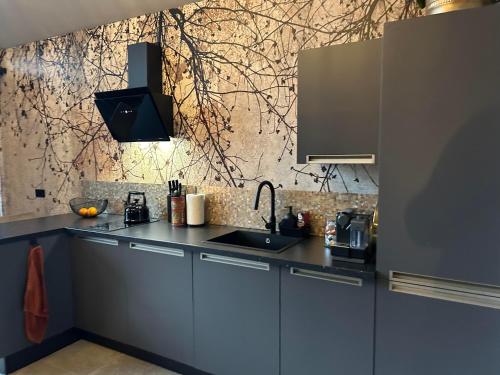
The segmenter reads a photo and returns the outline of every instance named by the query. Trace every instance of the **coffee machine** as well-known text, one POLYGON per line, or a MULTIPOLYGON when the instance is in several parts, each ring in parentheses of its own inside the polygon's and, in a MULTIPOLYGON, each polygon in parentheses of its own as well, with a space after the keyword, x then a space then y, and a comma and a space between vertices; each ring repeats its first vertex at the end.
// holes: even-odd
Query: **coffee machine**
POLYGON ((336 235, 335 244, 331 250, 332 256, 359 263, 366 263, 372 261, 373 259, 375 245, 372 234, 373 217, 373 213, 354 209, 348 209, 337 212, 336 216, 336 235))
POLYGON ((127 201, 124 202, 124 224, 134 224, 150 222, 149 209, 147 205, 145 193, 133 191, 128 193, 127 201), (142 203, 140 198, 136 198, 132 199, 134 197, 142 197, 142 203))

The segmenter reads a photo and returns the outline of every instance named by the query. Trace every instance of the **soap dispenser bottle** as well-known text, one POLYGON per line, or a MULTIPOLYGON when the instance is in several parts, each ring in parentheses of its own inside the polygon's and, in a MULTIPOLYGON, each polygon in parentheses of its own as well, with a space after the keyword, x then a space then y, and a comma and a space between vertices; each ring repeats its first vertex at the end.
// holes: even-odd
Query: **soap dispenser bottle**
POLYGON ((297 227, 297 223, 298 219, 297 218, 293 213, 293 208, 294 207, 290 206, 285 207, 289 209, 289 211, 282 220, 279 226, 280 228, 293 229, 297 227))

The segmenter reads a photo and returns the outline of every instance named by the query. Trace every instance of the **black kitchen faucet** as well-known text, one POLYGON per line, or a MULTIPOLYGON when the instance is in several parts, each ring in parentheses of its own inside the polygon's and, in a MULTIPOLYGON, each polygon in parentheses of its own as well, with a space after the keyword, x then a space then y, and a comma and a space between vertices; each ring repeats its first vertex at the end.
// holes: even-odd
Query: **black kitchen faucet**
POLYGON ((254 209, 257 210, 259 206, 260 194, 263 187, 267 185, 270 189, 271 195, 271 214, 269 222, 263 217, 262 218, 265 223, 265 228, 270 230, 271 234, 276 234, 276 228, 275 205, 275 189, 273 185, 270 181, 265 180, 260 183, 258 187, 255 199, 254 209))

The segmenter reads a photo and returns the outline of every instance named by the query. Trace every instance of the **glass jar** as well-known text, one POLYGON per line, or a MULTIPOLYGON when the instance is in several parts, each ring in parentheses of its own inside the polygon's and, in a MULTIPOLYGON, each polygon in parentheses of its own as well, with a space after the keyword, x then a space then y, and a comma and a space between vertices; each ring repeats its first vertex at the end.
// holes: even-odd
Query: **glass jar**
POLYGON ((186 199, 184 195, 176 196, 171 197, 171 222, 173 226, 182 226, 186 225, 186 199))
POLYGON ((325 246, 328 247, 332 247, 335 245, 336 241, 336 221, 334 216, 328 216, 326 217, 325 230, 325 246))

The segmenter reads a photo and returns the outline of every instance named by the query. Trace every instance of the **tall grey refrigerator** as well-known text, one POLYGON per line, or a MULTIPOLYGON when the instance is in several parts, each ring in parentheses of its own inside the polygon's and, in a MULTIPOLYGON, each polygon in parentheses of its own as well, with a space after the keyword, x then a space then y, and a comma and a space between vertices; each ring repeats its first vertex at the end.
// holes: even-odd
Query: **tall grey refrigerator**
POLYGON ((377 266, 379 280, 377 288, 375 375, 471 375, 500 375, 500 4, 487 7, 386 24, 383 45, 383 57, 380 150, 380 223, 377 266))

